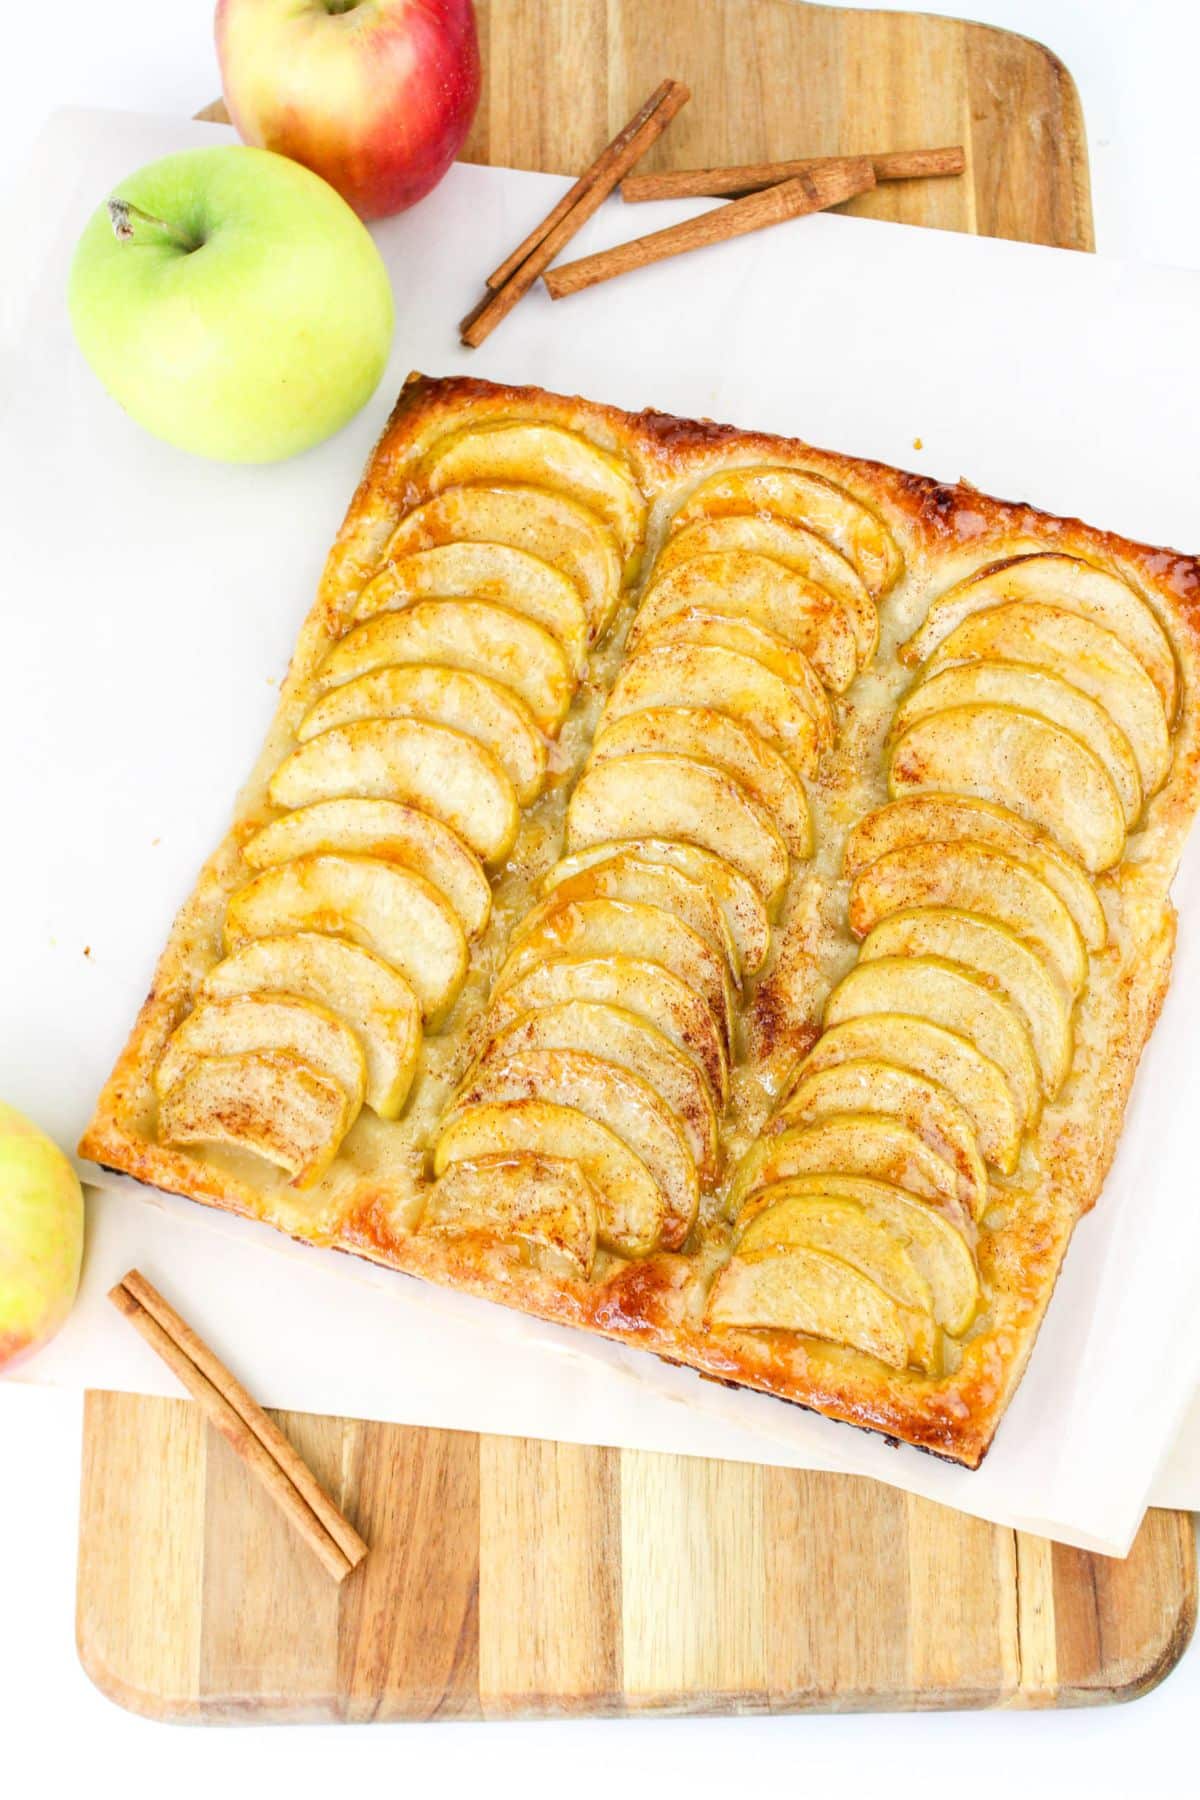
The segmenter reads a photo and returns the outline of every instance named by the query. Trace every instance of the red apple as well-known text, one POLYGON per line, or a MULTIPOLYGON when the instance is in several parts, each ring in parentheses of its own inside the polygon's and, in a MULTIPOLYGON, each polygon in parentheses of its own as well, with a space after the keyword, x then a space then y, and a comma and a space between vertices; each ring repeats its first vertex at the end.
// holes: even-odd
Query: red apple
POLYGON ((244 141, 289 156, 324 177, 365 219, 381 217, 408 207, 428 193, 445 173, 466 138, 479 98, 481 73, 472 0, 217 0, 216 39, 227 110, 244 141))

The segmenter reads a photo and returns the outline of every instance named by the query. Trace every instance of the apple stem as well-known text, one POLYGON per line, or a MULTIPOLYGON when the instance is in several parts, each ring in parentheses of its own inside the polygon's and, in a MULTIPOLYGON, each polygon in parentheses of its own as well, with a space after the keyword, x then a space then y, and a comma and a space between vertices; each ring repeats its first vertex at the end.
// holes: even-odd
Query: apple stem
POLYGON ((160 218, 147 212, 133 203, 120 198, 112 198, 106 203, 116 238, 122 242, 134 242, 137 226, 155 230, 186 251, 190 252, 199 246, 185 234, 160 218))

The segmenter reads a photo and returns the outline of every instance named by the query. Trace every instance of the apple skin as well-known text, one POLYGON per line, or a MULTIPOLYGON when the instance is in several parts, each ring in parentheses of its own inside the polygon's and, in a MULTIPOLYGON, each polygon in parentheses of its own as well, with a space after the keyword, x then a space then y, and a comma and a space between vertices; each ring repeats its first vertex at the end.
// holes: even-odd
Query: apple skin
POLYGON ((138 219, 130 242, 118 240, 106 203, 92 217, 79 240, 70 275, 68 301, 73 331, 86 359, 112 396, 147 430, 181 448, 213 459, 254 463, 275 461, 311 447, 342 427, 373 394, 387 362, 394 326, 393 293, 382 260, 362 222, 329 185, 301 165, 265 150, 225 145, 175 154, 148 165, 119 184, 114 193, 184 236, 184 243, 138 219))
POLYGON ((0 1102, 0 1370, 35 1350, 57 1331, 69 1314, 77 1290, 82 1253, 84 1209, 81 1186, 67 1157, 23 1114, 0 1102))
POLYGON ((312 168, 333 185, 364 219, 380 218, 413 205, 436 185, 457 155, 470 128, 480 95, 480 61, 472 0, 219 0, 216 15, 216 42, 227 109, 243 141, 278 151, 312 168))

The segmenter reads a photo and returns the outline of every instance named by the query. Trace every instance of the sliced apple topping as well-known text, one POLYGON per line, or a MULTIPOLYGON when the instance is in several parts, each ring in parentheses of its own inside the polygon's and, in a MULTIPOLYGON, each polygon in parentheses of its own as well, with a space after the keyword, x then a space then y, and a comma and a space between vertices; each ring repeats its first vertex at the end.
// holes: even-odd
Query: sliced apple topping
POLYGON ((914 1364, 930 1372, 938 1366, 936 1334, 929 1315, 902 1306, 842 1258, 797 1244, 736 1255, 719 1275, 708 1297, 706 1320, 713 1327, 796 1332, 851 1347, 899 1370, 914 1364))
POLYGON ((520 805, 527 806, 539 796, 546 776, 547 744, 529 708, 510 688, 487 677, 457 669, 426 665, 404 665, 376 669, 330 691, 311 706, 296 732, 301 743, 335 727, 367 718, 417 718, 456 730, 483 743, 508 774, 520 805))
POLYGON ((897 547, 887 528, 869 508, 834 483, 812 472, 784 467, 758 466, 723 470, 702 480, 672 518, 672 530, 702 520, 732 514, 770 517, 787 524, 802 524, 827 540, 853 565, 871 594, 878 598, 893 586, 904 566, 897 547))
POLYGON ((909 1127, 896 1118, 871 1112, 826 1115, 810 1123, 796 1125, 757 1141, 740 1164, 730 1194, 730 1210, 736 1210, 746 1198, 760 1188, 796 1176, 840 1172, 888 1182, 929 1203, 958 1207, 958 1180, 954 1168, 909 1127))
POLYGON ((898 1119, 956 1172, 957 1196, 969 1214, 976 1219, 987 1209, 988 1181, 969 1117, 949 1090, 914 1072, 879 1060, 864 1059, 804 1073, 775 1117, 781 1128, 815 1122, 834 1114, 880 1114, 898 1119))
POLYGON ((843 871, 849 879, 890 851, 916 843, 953 843, 967 839, 1002 852, 1023 863, 1065 903, 1089 951, 1103 948, 1107 938, 1107 923, 1094 884, 1078 862, 1030 824, 1007 809, 980 799, 936 792, 909 794, 868 815, 853 827, 846 842, 843 871))
POLYGON ((931 1314, 934 1307, 930 1286, 907 1253, 904 1240, 854 1200, 828 1195, 793 1194, 758 1212, 738 1233, 736 1250, 739 1256, 797 1245, 842 1258, 902 1305, 931 1314))
POLYGON ((567 810, 568 848, 574 851, 608 840, 650 837, 676 838, 721 856, 752 881, 768 906, 781 893, 790 868, 788 848, 771 819, 725 771, 700 760, 682 756, 640 754, 590 764, 575 788, 567 810))
POLYGON ((1120 799, 1127 828, 1132 828, 1142 808, 1141 776, 1130 743, 1100 704, 1050 671, 1030 665, 982 661, 945 668, 923 679, 907 696, 895 714, 893 733, 899 736, 914 720, 961 705, 996 703, 1040 716, 1080 740, 1104 767, 1120 799))
POLYGON ((299 746, 282 762, 269 782, 269 800, 280 808, 296 809, 329 799, 351 797, 388 799, 425 811, 451 828, 487 863, 505 858, 515 839, 521 818, 514 787, 497 759, 478 740, 450 728, 415 719, 367 720, 332 729, 299 746))
POLYGON ((628 466, 621 458, 578 433, 559 427, 530 421, 512 420, 470 426, 437 441, 425 459, 419 476, 431 494, 452 486, 494 482, 516 482, 560 490, 599 515, 615 534, 627 565, 635 558, 644 533, 646 502, 628 466))
POLYGON ((966 1227, 948 1212, 919 1201, 893 1185, 858 1176, 831 1174, 798 1176, 758 1190, 747 1203, 738 1221, 739 1242, 756 1249, 789 1242, 791 1203, 845 1201, 860 1207, 902 1243, 915 1267, 929 1285, 934 1316, 940 1326, 952 1336, 961 1336, 970 1326, 982 1302, 978 1274, 966 1227))
POLYGON ((619 599, 622 573, 620 553, 614 533, 586 506, 539 486, 498 484, 450 488, 409 513, 400 523, 387 545, 386 558, 393 563, 415 552, 455 542, 503 543, 538 557, 560 570, 578 589, 586 611, 593 641, 604 632, 619 599))
POLYGON ((1074 1053, 1070 1002, 1060 984, 1051 976, 1041 958, 1007 926, 972 912, 935 907, 895 912, 872 928, 861 949, 861 960, 893 956, 933 956, 970 967, 990 978, 1018 1009, 1028 1029, 1038 1062, 1042 1085, 1048 1095, 1055 1095, 1068 1075, 1074 1053))
POLYGON ((484 1238, 516 1243, 526 1248, 538 1266, 550 1273, 586 1280, 590 1276, 596 1254, 598 1209, 596 1192, 578 1164, 568 1159, 532 1154, 520 1154, 452 1164, 433 1186, 421 1222, 421 1231, 449 1240, 484 1238))
POLYGON ((379 956, 404 976, 418 997, 427 1025, 439 1023, 456 999, 467 971, 467 947, 463 931, 448 901, 432 884, 410 869, 365 856, 312 855, 266 870, 231 895, 226 910, 226 940, 232 950, 248 940, 294 931, 321 931, 348 939, 379 956))
POLYGON ((536 1098, 475 1104, 455 1113, 440 1135, 435 1150, 434 1173, 439 1178, 458 1164, 529 1154, 576 1162, 596 1192, 599 1203, 598 1235, 601 1245, 625 1257, 645 1257, 657 1247, 665 1215, 664 1196, 647 1167, 614 1131, 572 1106, 536 1098))
POLYGON ((769 557, 747 551, 735 550, 698 555, 656 577, 645 591, 627 641, 634 650, 647 635, 680 613, 699 608, 742 619, 771 631, 805 655, 826 687, 837 694, 846 690, 857 671, 858 649, 845 607, 831 593, 769 557))
POLYGON ((298 1057, 282 1051, 249 1051, 241 1053, 200 1058, 192 1062, 159 1103, 158 1134, 162 1142, 225 1144, 251 1152, 285 1171, 299 1188, 314 1183, 331 1163, 350 1123, 350 1100, 339 1084, 298 1057))
POLYGON ((348 798, 320 802, 283 815, 258 831, 243 847, 244 859, 255 870, 276 866, 315 853, 361 854, 401 863, 424 877, 449 900, 468 939, 478 937, 487 925, 491 910, 491 889, 475 854, 449 827, 427 813, 394 801, 348 798))
POLYGON ((446 544, 412 554, 384 567, 362 590, 354 615, 359 622, 384 611, 400 610, 420 600, 454 598, 485 600, 532 619, 558 641, 574 673, 581 676, 586 665, 588 621, 579 590, 560 570, 536 556, 504 544, 467 542, 446 544))
POLYGON ((1010 1000, 993 990, 986 977, 944 960, 930 956, 881 958, 857 964, 833 991, 826 1006, 825 1023, 827 1028, 869 1013, 904 1014, 927 1020, 967 1040, 1004 1072, 1022 1123, 1033 1124, 1040 1110, 1041 1085, 1029 1032, 1010 1000))
POLYGON ((416 1068, 421 1039, 420 1005, 409 983, 382 959, 355 945, 313 932, 261 937, 246 943, 216 965, 203 980, 203 995, 214 1000, 255 993, 298 996, 339 1015, 360 1040, 366 1058, 366 1103, 383 1118, 396 1118, 404 1106, 416 1068))
POLYGON ((717 646, 757 661, 776 675, 802 702, 816 724, 818 745, 828 747, 833 743, 834 725, 832 710, 822 683, 808 657, 776 632, 742 617, 725 615, 719 604, 708 607, 696 607, 675 613, 660 624, 644 632, 639 640, 637 655, 650 654, 660 648, 678 645, 717 646))
POLYGON ((790 852, 800 858, 807 854, 812 844, 812 827, 805 788, 787 762, 746 724, 705 708, 654 708, 626 715, 603 728, 592 749, 591 766, 632 755, 679 755, 702 761, 727 772, 774 823, 790 852))
POLYGON ((561 646, 545 629, 528 618, 490 602, 474 600, 429 600, 415 602, 403 611, 382 613, 355 627, 331 649, 318 675, 323 686, 332 688, 378 668, 412 664, 430 664, 484 676, 511 690, 527 707, 541 729, 553 735, 566 717, 576 684, 561 646))
POLYGON ((669 538, 655 564, 656 579, 696 557, 731 551, 743 551, 771 558, 804 579, 825 589, 841 604, 855 640, 860 668, 874 655, 878 639, 878 623, 875 605, 864 583, 847 559, 816 533, 796 525, 787 525, 768 517, 731 515, 686 525, 669 538))
POLYGON ((495 1032, 534 1009, 579 1002, 610 1005, 645 1020, 688 1057, 703 1077, 716 1106, 723 1109, 727 1101, 729 1080, 726 1053, 718 1021, 704 1000, 687 983, 662 964, 651 959, 618 954, 585 957, 555 956, 547 961, 519 957, 502 971, 492 992, 488 1023, 495 1032))
POLYGON ((719 712, 744 723, 780 752, 799 775, 816 773, 824 728, 801 698, 781 678, 756 659, 719 645, 686 644, 664 646, 643 652, 625 664, 611 692, 602 717, 602 729, 632 713, 655 709, 698 708, 719 712))
POLYGON ((301 998, 281 995, 245 994, 230 998, 201 1001, 173 1032, 155 1070, 154 1081, 160 1100, 200 1057, 283 1050, 340 1085, 347 1098, 350 1123, 363 1105, 366 1072, 364 1055, 356 1034, 332 1011, 301 998))
POLYGON ((1072 997, 1080 993, 1088 974, 1087 953, 1075 922, 1058 896, 1022 863, 1000 851, 965 840, 956 843, 905 845, 880 857, 855 877, 850 893, 849 916, 852 930, 861 938, 892 913, 936 905, 979 915, 1003 925, 1030 944, 1072 997))
POLYGON ((963 1035, 915 1015, 882 1011, 855 1015, 827 1028, 801 1065, 796 1080, 853 1060, 876 1059, 916 1073, 952 1094, 970 1120, 978 1145, 986 1160, 1003 1173, 1013 1173, 1020 1149, 1021 1122, 1005 1072, 963 1035))
POLYGON ((553 892, 517 928, 500 980, 508 979, 550 956, 627 956, 660 963, 687 984, 703 1000, 718 1021, 726 1047, 731 1041, 731 992, 725 960, 690 927, 657 905, 604 898, 569 899, 553 892))
POLYGON ((653 1087, 640 1076, 595 1054, 576 1050, 540 1049, 513 1053, 501 1059, 490 1059, 471 1073, 455 1100, 455 1108, 533 1099, 575 1109, 619 1138, 646 1166, 664 1198, 664 1211, 659 1240, 665 1248, 678 1249, 686 1239, 696 1218, 699 1196, 698 1174, 679 1123, 653 1087))
POLYGON ((723 913, 706 886, 670 864, 640 858, 635 839, 619 854, 572 873, 552 869, 545 884, 547 897, 557 904, 595 898, 608 898, 660 907, 682 921, 723 960, 731 976, 740 984, 740 967, 736 947, 723 913))
POLYGON ((486 1041, 478 1062, 485 1065, 525 1051, 562 1050, 587 1052, 645 1079, 671 1111, 683 1134, 701 1179, 710 1184, 716 1177, 718 1150, 716 1111, 706 1082, 695 1062, 647 1019, 613 1004, 571 998, 512 1017, 505 1008, 503 1018, 486 1041))
POLYGON ((984 660, 1033 664, 1050 670, 1090 696, 1101 705, 1126 737, 1138 762, 1144 794, 1155 794, 1166 779, 1171 757, 1170 734, 1161 696, 1138 659, 1114 633, 1077 613, 1031 601, 1016 601, 970 615, 941 642, 927 666, 931 671, 966 661, 984 660))
POLYGON ((1146 601, 1123 579, 1066 554, 1042 552, 1013 558, 991 566, 966 579, 935 600, 921 628, 900 651, 901 660, 911 665, 923 663, 964 619, 980 611, 1009 602, 1032 602, 1077 614, 1112 633, 1139 662, 1159 692, 1168 721, 1174 718, 1178 692, 1178 677, 1174 653, 1164 629, 1146 601))
POLYGON ((757 972, 766 961, 770 947, 770 922, 763 902, 752 882, 725 859, 695 845, 672 839, 654 837, 641 839, 600 842, 561 858, 542 880, 542 893, 546 893, 560 881, 595 864, 632 851, 640 860, 667 864, 704 885, 720 906, 734 940, 743 972, 749 974, 757 972))
POLYGON ((1034 714, 999 705, 973 705, 948 709, 915 722, 891 747, 888 785, 893 798, 912 792, 949 791, 979 798, 1011 809, 1047 833, 1094 873, 1111 867, 1123 853, 1126 825, 1119 797, 1100 761, 1076 737, 1034 714))

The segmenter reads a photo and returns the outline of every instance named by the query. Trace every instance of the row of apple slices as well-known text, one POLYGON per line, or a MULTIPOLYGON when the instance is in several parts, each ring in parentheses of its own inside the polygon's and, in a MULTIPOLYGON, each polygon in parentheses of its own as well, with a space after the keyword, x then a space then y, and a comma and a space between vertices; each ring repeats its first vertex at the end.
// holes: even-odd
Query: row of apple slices
POLYGON ((1116 577, 1060 555, 1035 555, 986 568, 939 599, 902 657, 930 659, 893 721, 890 763, 892 803, 862 821, 849 836, 845 860, 851 929, 863 941, 859 962, 829 998, 823 1035, 801 1068, 775 1119, 775 1133, 752 1152, 734 1184, 734 1202, 743 1201, 734 1259, 713 1288, 707 1316, 718 1326, 798 1330, 863 1349, 894 1366, 938 1367, 936 1325, 956 1336, 968 1327, 980 1301, 969 1253, 971 1226, 988 1204, 987 1162, 1006 1175, 1016 1168, 1023 1134, 1069 1076, 1073 1059, 1072 1010, 1108 928, 1093 874, 1120 858, 1126 833, 1168 773, 1175 678, 1169 642, 1146 602, 1116 577), (904 1258, 929 1280, 928 1232, 957 1253, 949 1289, 944 1266, 919 1304, 904 1258), (808 1183, 801 1205, 790 1184, 808 1183))
POLYGON ((517 1239, 582 1277, 590 1273, 597 1245, 626 1257, 683 1248, 696 1218, 700 1189, 717 1181, 717 1118, 726 1101, 736 1028, 735 994, 767 959, 773 913, 795 858, 811 854, 811 823, 803 781, 834 736, 826 685, 840 691, 875 645, 875 605, 854 555, 878 587, 894 579, 899 560, 884 528, 852 498, 821 479, 790 470, 745 469, 707 478, 677 510, 630 634, 629 654, 606 703, 593 751, 567 811, 568 853, 546 877, 543 903, 521 926, 494 992, 488 1033, 439 1140, 425 1228, 455 1237, 472 1232, 517 1239))
POLYGON ((588 647, 609 625, 644 528, 644 501, 623 463, 579 435, 525 420, 454 432, 436 443, 415 474, 425 499, 395 528, 379 571, 360 594, 351 628, 326 655, 294 750, 274 773, 268 796, 283 812, 243 846, 253 878, 231 896, 224 925, 229 954, 206 979, 200 1003, 177 1030, 157 1068, 160 1136, 169 1141, 224 1141, 255 1150, 304 1185, 323 1173, 364 1102, 386 1119, 402 1110, 416 1067, 423 1031, 440 1027, 468 973, 468 944, 484 931, 492 909, 488 870, 503 862, 515 840, 522 808, 538 798, 546 778, 548 743, 558 732, 587 664, 588 647), (520 485, 548 475, 562 486, 520 485))

